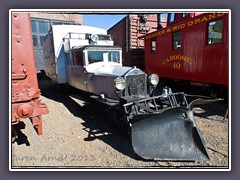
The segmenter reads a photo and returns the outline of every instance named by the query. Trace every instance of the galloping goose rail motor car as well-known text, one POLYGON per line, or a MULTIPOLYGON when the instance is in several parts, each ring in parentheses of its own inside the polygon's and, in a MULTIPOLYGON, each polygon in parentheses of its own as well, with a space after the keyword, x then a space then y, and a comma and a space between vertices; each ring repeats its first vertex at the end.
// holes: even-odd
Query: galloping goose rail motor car
POLYGON ((43 44, 46 69, 46 73, 56 84, 67 84, 78 89, 89 93, 92 97, 103 105, 105 117, 108 122, 117 126, 123 132, 128 133, 131 137, 132 145, 135 152, 144 159, 185 160, 205 160, 209 158, 204 141, 194 121, 192 110, 192 105, 202 100, 188 103, 184 93, 172 93, 170 89, 166 88, 163 94, 158 96, 153 96, 153 92, 159 80, 156 74, 148 75, 137 67, 128 67, 122 66, 122 50, 119 46, 114 46, 110 35, 108 35, 106 30, 94 27, 74 25, 53 25, 43 44))

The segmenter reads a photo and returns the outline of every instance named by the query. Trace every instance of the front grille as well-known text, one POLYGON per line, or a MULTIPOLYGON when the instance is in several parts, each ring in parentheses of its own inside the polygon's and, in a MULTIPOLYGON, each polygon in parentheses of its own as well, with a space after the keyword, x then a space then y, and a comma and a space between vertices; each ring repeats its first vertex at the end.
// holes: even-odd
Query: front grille
POLYGON ((130 96, 136 96, 141 95, 144 91, 144 83, 140 78, 136 78, 132 80, 129 85, 128 90, 130 92, 128 92, 130 96))
POLYGON ((146 95, 147 92, 146 87, 146 83, 145 74, 142 74, 138 75, 133 75, 127 76, 126 81, 126 85, 127 83, 125 90, 125 96, 132 96, 136 97, 137 96, 146 95))

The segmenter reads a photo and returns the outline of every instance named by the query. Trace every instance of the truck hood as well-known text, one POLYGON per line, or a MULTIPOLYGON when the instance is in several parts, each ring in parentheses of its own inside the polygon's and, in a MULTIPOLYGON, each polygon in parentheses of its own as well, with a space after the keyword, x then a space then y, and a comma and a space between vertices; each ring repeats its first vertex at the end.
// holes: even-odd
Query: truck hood
POLYGON ((124 66, 109 64, 110 65, 106 64, 108 65, 104 64, 100 64, 96 63, 91 65, 90 64, 87 68, 87 71, 91 73, 94 73, 95 75, 104 76, 122 76, 129 72, 132 68, 133 69, 132 67, 128 67, 124 66), (99 65, 96 65, 97 64, 99 65))

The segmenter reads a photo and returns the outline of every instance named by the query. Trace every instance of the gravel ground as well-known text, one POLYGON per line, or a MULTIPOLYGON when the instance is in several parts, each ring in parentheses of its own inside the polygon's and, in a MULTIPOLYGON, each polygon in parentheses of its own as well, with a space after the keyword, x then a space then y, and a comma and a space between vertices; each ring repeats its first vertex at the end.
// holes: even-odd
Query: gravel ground
POLYGON ((205 139, 210 159, 207 161, 187 162, 161 161, 146 161, 134 154, 130 141, 123 137, 117 130, 105 123, 101 116, 101 109, 95 104, 89 102, 74 94, 66 94, 55 88, 49 81, 42 79, 39 84, 42 94, 42 101, 47 104, 49 110, 49 114, 43 116, 43 135, 38 136, 30 123, 29 119, 25 119, 19 124, 22 134, 19 135, 19 140, 12 144, 12 168, 96 168, 218 168, 229 169, 229 126, 228 119, 223 121, 223 117, 227 106, 222 103, 217 103, 199 106, 194 108, 196 123, 203 135, 205 139))

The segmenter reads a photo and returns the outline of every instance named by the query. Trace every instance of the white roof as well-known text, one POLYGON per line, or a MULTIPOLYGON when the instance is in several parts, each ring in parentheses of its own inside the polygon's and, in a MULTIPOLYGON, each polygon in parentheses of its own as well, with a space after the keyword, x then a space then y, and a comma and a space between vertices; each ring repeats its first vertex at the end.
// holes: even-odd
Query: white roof
POLYGON ((57 57, 61 48, 63 38, 69 33, 81 33, 86 34, 84 33, 95 34, 107 34, 107 30, 100 28, 90 26, 74 25, 52 25, 52 30, 53 36, 54 48, 55 54, 57 57))

